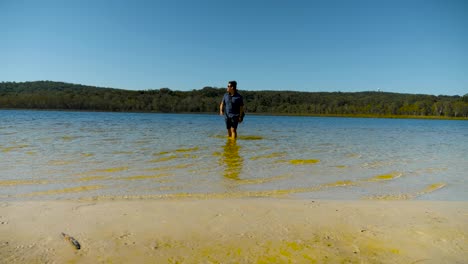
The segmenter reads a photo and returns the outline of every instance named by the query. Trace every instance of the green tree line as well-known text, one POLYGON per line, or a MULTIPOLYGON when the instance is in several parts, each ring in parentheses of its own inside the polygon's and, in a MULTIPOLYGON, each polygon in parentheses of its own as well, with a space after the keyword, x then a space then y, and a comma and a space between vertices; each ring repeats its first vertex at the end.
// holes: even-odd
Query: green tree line
MULTIPOLYGON (((225 92, 225 88, 205 87, 199 90, 185 91, 174 91, 168 88, 137 91, 89 86, 59 82, 45 81, 33 82, 0 82, 0 108, 7 109, 41 109, 107 111, 179 113, 185 112, 196 113, 217 113, 221 98, 225 92)), ((245 102, 247 113, 302 115, 387 116, 410 116, 456 118, 468 118, 468 94, 457 96, 391 93, 385 92, 309 92, 287 91, 254 91, 240 90, 245 102)))

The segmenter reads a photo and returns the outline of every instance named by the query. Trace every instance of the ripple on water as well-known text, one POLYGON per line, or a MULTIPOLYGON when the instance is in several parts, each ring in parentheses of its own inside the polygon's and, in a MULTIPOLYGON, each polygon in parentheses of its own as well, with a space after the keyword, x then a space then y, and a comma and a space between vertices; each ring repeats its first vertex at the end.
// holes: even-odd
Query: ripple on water
POLYGON ((152 163, 156 163, 163 162, 171 160, 178 158, 176 155, 174 155, 172 156, 163 157, 156 159, 151 160, 148 162, 152 163))
POLYGON ((181 164, 170 166, 164 166, 152 168, 145 169, 145 171, 154 171, 169 170, 178 169, 189 168, 195 165, 191 163, 188 164, 181 164))
POLYGON ((173 176, 173 174, 167 173, 161 173, 163 174, 145 175, 138 175, 130 176, 126 177, 118 178, 120 180, 138 180, 151 179, 155 179, 163 177, 173 176))
POLYGON ((130 168, 126 166, 123 167, 118 167, 102 169, 99 169, 91 171, 90 173, 110 173, 126 171, 130 168))
MULTIPOLYGON (((462 133, 445 130, 443 134, 451 137, 441 137, 439 132, 428 137, 413 137, 415 129, 401 130, 397 123, 390 136, 398 135, 399 143, 380 134, 368 141, 374 134, 354 129, 354 124, 344 129, 330 129, 316 124, 303 124, 305 129, 287 129, 291 125, 297 124, 297 120, 290 123, 291 118, 284 119, 284 126, 268 127, 269 119, 260 124, 248 128, 244 126, 237 140, 228 140, 224 130, 217 125, 201 121, 200 130, 186 131, 179 119, 172 123, 150 122, 140 129, 135 129, 135 124, 143 124, 138 115, 123 126, 120 115, 114 114, 108 119, 97 118, 90 122, 83 122, 65 114, 53 118, 73 126, 67 129, 55 122, 45 123, 40 120, 21 124, 15 123, 0 132, 21 131, 15 135, 4 137, 0 145, 1 178, 0 185, 8 193, 19 193, 85 185, 101 184, 109 187, 102 191, 84 192, 78 196, 88 196, 96 194, 126 194, 132 187, 137 195, 139 186, 148 187, 158 179, 150 179, 159 173, 173 173, 174 186, 184 186, 176 192, 207 192, 254 191, 232 194, 232 196, 254 196, 283 195, 327 189, 318 193, 310 193, 315 197, 330 197, 335 188, 347 188, 336 191, 337 196, 359 199, 364 195, 389 195, 388 199, 400 194, 400 199, 409 199, 433 192, 428 198, 447 195, 452 198, 463 197, 463 169, 456 165, 463 164, 465 151, 462 133), (236 156, 229 156, 237 147, 223 144, 227 141, 237 142, 238 150, 236 156), (441 185, 425 186, 435 182, 447 182, 447 189, 441 185), (273 176, 289 172, 294 177, 273 176), (330 133, 315 133, 324 129, 330 133), (113 120, 109 124, 102 120, 113 120), (271 133, 276 129, 280 134, 271 133), (313 151, 323 151, 319 155, 313 151), (262 192, 256 190, 272 190, 262 192)), ((427 123, 428 131, 438 126, 437 122, 427 123)), ((393 121, 377 120, 384 122, 381 133, 393 121)), ((61 197, 76 197, 76 194, 61 195, 61 197)), ((368 126, 367 120, 363 120, 362 126, 368 126)), ((326 124, 330 119, 323 119, 326 124)), ((155 195, 162 193, 154 191, 155 195)))
POLYGON ((48 162, 47 161, 47 165, 54 166, 61 166, 68 165, 76 163, 78 163, 78 161, 68 161, 56 160, 52 160, 48 162))
POLYGON ((70 141, 80 138, 77 136, 62 136, 61 139, 65 141, 70 141))
POLYGON ((199 147, 195 147, 191 148, 186 148, 176 149, 175 152, 189 152, 198 151, 199 149, 199 147))
POLYGON ((396 162, 394 161, 389 161, 386 160, 382 161, 377 161, 364 163, 362 166, 365 168, 369 168, 373 169, 380 168, 393 165, 396 162))
POLYGON ((278 158, 283 157, 287 154, 284 152, 273 152, 273 153, 262 155, 254 156, 249 159, 253 160, 265 159, 278 158))
POLYGON ((365 196, 364 199, 375 200, 406 200, 413 199, 419 196, 434 192, 445 187, 447 183, 435 183, 433 184, 427 185, 425 188, 419 191, 411 193, 390 194, 386 195, 381 195, 365 196))
POLYGON ((130 151, 115 151, 111 153, 114 155, 131 155, 135 153, 136 152, 130 151))
POLYGON ((83 186, 73 187, 61 189, 57 189, 44 191, 34 192, 24 194, 20 195, 23 197, 38 196, 49 195, 64 194, 71 193, 84 192, 94 190, 102 189, 104 187, 101 185, 92 185, 90 186, 83 186))
MULTIPOLYGON (((129 195, 117 196, 113 195, 107 196, 97 196, 89 198, 82 198, 82 200, 90 199, 94 200, 123 199, 224 199, 235 198, 258 197, 284 197, 292 194, 314 192, 335 188, 344 188, 358 185, 358 183, 352 181, 344 180, 342 181, 338 181, 312 186, 298 188, 265 190, 253 191, 237 191, 217 193, 207 192, 184 192, 176 193, 158 194, 136 195, 129 195)), ((235 183, 246 184, 256 184, 255 180, 242 180, 236 179, 235 183)), ((276 177, 272 177, 265 180, 280 180, 288 177, 290 175, 281 175, 276 177)))
MULTIPOLYGON (((154 153, 151 155, 156 156, 163 156, 171 154, 169 155, 172 155, 168 157, 177 157, 177 153, 182 153, 186 156, 183 157, 187 157, 188 153, 191 152, 195 152, 201 149, 198 147, 193 147, 191 148, 178 148, 180 149, 162 151, 157 153, 154 153)), ((164 161, 164 158, 162 158, 163 160, 161 161, 164 161)))
POLYGON ((50 182, 43 180, 0 180, 0 186, 7 186, 26 185, 31 185, 42 184, 46 184, 50 182))
POLYGON ((13 151, 18 150, 29 147, 31 145, 23 144, 21 145, 17 145, 8 147, 4 147, 2 150, 2 152, 9 152, 13 151))
POLYGON ((110 179, 110 177, 108 176, 88 176, 84 177, 81 177, 77 179, 76 180, 76 181, 80 181, 82 182, 86 181, 103 180, 110 179))
POLYGON ((349 158, 361 158, 362 156, 361 154, 357 153, 350 153, 346 154, 346 157, 349 158))
POLYGON ((276 181, 287 179, 292 177, 292 174, 288 173, 288 174, 279 175, 275 176, 260 178, 240 179, 235 179, 235 181, 234 182, 239 185, 251 185, 267 183, 271 182, 276 181))

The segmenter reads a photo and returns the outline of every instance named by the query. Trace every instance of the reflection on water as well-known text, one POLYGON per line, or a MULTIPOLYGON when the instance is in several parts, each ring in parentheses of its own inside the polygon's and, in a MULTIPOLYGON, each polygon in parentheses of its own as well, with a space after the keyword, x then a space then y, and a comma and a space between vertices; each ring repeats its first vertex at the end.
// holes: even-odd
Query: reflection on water
POLYGON ((241 172, 243 163, 243 158, 240 156, 239 151, 240 147, 235 139, 231 139, 229 138, 226 143, 223 149, 222 158, 222 162, 224 165, 224 177, 235 180, 240 180, 239 176, 241 172))
POLYGON ((100 197, 126 197, 203 198, 284 196, 309 199, 407 199, 468 200, 466 176, 468 149, 468 122, 462 121, 291 117, 250 116, 249 122, 241 124, 237 140, 226 139, 223 122, 213 115, 132 114, 126 113, 91 113, 32 111, 0 111, 0 198, 17 199, 66 199, 100 197), (184 126, 188 123, 192 124, 190 131, 184 126))

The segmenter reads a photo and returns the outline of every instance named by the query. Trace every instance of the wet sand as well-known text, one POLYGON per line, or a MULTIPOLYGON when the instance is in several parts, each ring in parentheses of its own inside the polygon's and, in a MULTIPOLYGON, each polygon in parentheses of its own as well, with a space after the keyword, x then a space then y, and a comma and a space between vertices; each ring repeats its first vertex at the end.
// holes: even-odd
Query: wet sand
POLYGON ((468 258, 468 202, 398 201, 341 201, 266 199, 248 199, 93 201, 36 201, 0 203, 0 263, 6 263, 465 263, 468 258), (75 238, 82 246, 79 250, 61 236, 62 232, 75 238))

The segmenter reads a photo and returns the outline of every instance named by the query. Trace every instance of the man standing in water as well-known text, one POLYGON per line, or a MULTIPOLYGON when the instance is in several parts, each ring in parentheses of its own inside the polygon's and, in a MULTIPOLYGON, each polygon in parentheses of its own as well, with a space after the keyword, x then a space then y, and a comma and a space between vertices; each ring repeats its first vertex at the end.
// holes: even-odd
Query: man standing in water
POLYGON ((226 127, 228 132, 228 137, 236 139, 237 135, 237 129, 238 123, 242 123, 244 115, 244 104, 242 96, 237 92, 237 81, 228 81, 227 92, 224 96, 221 102, 220 107, 220 114, 225 116, 226 127))

